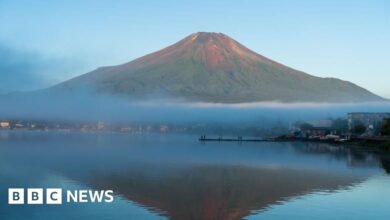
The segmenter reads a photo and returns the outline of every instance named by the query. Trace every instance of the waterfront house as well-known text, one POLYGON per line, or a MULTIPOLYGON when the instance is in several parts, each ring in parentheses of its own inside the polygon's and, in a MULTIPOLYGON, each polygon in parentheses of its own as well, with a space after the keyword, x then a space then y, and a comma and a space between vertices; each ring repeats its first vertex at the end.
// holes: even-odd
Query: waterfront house
POLYGON ((0 128, 5 129, 9 129, 10 127, 10 123, 7 121, 1 121, 0 124, 0 128))
POLYGON ((390 113, 378 113, 358 112, 354 112, 352 113, 348 113, 348 127, 351 132, 356 126, 364 126, 366 129, 366 134, 370 134, 370 136, 374 136, 379 134, 382 126, 384 122, 387 118, 390 118, 390 113))

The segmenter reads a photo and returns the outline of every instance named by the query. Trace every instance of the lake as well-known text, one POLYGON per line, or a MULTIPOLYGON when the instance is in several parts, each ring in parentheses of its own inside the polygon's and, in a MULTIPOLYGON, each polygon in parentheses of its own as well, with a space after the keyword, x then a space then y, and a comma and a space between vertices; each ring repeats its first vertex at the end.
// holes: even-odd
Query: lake
POLYGON ((213 142, 200 143, 197 136, 189 135, 131 134, 109 133, 83 133, 12 131, 1 130, 0 135, 0 219, 94 219, 256 219, 390 219, 390 155, 342 146, 336 146, 320 143, 281 143, 261 142, 257 143, 213 142), (8 188, 45 188, 113 190, 115 194, 114 203, 68 203, 61 205, 7 205, 8 188))

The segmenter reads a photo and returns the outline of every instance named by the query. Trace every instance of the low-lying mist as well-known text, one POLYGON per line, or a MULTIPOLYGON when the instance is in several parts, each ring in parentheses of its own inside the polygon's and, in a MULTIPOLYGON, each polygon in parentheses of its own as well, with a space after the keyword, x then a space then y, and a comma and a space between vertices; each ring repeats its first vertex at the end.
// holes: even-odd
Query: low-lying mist
POLYGON ((132 101, 128 99, 114 96, 102 95, 93 95, 87 92, 68 92, 64 93, 56 92, 39 91, 31 93, 17 93, 0 96, 0 120, 46 120, 80 122, 93 122, 100 121, 116 123, 163 123, 179 125, 196 124, 220 124, 242 126, 271 127, 277 125, 287 125, 295 121, 316 120, 331 118, 346 118, 348 112, 390 112, 390 103, 383 102, 379 103, 348 103, 342 104, 320 103, 291 103, 269 102, 232 104, 189 102, 171 99, 163 99, 143 101, 132 101))

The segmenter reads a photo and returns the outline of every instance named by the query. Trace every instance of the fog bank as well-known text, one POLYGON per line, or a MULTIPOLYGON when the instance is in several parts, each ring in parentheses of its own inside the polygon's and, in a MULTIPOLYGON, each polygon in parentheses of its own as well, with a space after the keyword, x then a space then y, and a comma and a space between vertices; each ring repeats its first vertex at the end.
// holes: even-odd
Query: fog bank
POLYGON ((150 100, 141 102, 131 101, 127 99, 113 96, 101 95, 93 95, 89 93, 72 92, 62 93, 40 91, 31 93, 17 93, 0 96, 0 119, 66 120, 67 121, 94 121, 152 123, 150 122, 179 124, 196 123, 226 123, 265 124, 273 122, 278 122, 289 123, 300 120, 317 120, 329 118, 345 118, 348 112, 390 112, 390 102, 372 103, 349 103, 343 104, 321 103, 291 103, 269 102, 230 104, 210 103, 190 103, 178 100, 150 100))

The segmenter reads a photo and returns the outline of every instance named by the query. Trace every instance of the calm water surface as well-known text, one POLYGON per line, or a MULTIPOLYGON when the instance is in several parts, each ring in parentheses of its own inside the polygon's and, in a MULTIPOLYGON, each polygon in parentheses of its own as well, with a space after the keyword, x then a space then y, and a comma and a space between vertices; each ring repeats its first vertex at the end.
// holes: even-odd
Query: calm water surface
POLYGON ((390 155, 316 143, 199 143, 196 136, 186 135, 160 135, 152 134, 134 135, 126 134, 34 132, 22 132, 0 131, 0 219, 189 219, 386 219, 390 218, 390 155), (7 190, 8 188, 24 187, 76 189, 112 189, 115 193, 115 199, 113 203, 66 204, 58 206, 35 206, 29 205, 11 206, 7 204, 7 190))

